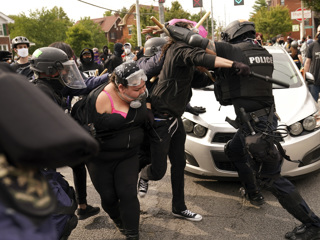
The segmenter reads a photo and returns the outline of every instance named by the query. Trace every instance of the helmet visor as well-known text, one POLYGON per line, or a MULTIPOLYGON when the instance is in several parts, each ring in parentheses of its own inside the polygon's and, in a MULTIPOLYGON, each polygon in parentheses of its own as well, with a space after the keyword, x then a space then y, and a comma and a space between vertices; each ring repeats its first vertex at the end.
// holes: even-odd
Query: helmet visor
POLYGON ((60 76, 65 85, 70 88, 75 89, 81 89, 86 88, 86 85, 78 69, 74 60, 70 60, 63 63, 64 68, 61 70, 59 70, 60 76))

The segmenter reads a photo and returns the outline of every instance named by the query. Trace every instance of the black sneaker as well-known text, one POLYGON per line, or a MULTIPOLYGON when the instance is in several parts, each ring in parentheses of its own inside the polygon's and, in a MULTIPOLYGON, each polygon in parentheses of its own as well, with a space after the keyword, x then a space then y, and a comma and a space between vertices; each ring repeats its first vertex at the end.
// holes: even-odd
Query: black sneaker
POLYGON ((265 202, 264 198, 260 192, 261 191, 255 191, 257 192, 249 193, 248 194, 248 198, 251 204, 256 205, 254 206, 259 206, 264 204, 265 202))
POLYGON ((182 218, 192 221, 200 221, 202 220, 202 216, 199 214, 194 213, 189 210, 183 210, 185 211, 177 212, 172 212, 172 214, 176 217, 182 218))
POLYGON ((77 209, 77 213, 78 217, 79 220, 83 220, 95 215, 99 213, 100 212, 100 208, 98 207, 92 207, 91 205, 87 205, 86 209, 80 209, 82 208, 77 209))
POLYGON ((138 189, 139 195, 140 197, 144 197, 146 194, 148 190, 148 181, 141 178, 139 180, 138 189))
POLYGON ((116 218, 118 219, 112 219, 118 229, 121 233, 125 235, 125 229, 122 221, 120 217, 116 218))
POLYGON ((308 226, 307 226, 303 224, 299 226, 293 229, 294 230, 285 234, 285 238, 292 240, 313 240, 320 239, 320 227, 312 226, 314 225, 308 226))

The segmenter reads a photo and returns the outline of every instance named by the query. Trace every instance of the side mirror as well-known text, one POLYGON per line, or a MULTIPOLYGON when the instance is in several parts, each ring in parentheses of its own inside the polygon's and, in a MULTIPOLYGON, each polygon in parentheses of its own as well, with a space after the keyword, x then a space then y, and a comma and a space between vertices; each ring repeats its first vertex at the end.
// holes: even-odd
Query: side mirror
POLYGON ((305 75, 306 82, 309 84, 314 84, 315 82, 315 80, 313 74, 309 73, 311 72, 306 72, 305 75))

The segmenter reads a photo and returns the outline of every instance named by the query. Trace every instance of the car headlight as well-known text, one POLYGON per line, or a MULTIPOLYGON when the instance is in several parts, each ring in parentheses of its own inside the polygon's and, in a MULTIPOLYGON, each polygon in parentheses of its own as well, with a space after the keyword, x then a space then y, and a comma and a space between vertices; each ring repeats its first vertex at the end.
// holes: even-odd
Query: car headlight
POLYGON ((184 128, 186 133, 191 133, 193 131, 194 123, 191 121, 185 118, 181 121, 183 121, 184 128))
POLYGON ((205 136, 206 132, 206 128, 199 124, 195 124, 194 127, 193 132, 197 137, 201 137, 205 136))
POLYGON ((298 135, 302 133, 303 129, 302 124, 299 122, 297 122, 291 125, 290 126, 290 133, 293 135, 298 135))
POLYGON ((304 119, 302 124, 304 129, 308 131, 312 131, 316 126, 316 120, 314 116, 310 116, 304 119))

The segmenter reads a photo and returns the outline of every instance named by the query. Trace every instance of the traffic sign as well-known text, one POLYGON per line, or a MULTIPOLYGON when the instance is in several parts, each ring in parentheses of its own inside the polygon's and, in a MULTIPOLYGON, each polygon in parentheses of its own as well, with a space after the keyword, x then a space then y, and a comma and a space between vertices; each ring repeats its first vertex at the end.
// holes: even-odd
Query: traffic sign
MULTIPOLYGON (((302 15, 301 8, 299 8, 295 11, 291 12, 291 19, 296 19, 298 21, 302 21, 302 15)), ((304 20, 309 19, 307 18, 311 18, 311 10, 306 10, 304 7, 304 20)))
POLYGON ((244 0, 234 0, 234 6, 240 5, 244 5, 244 0))

